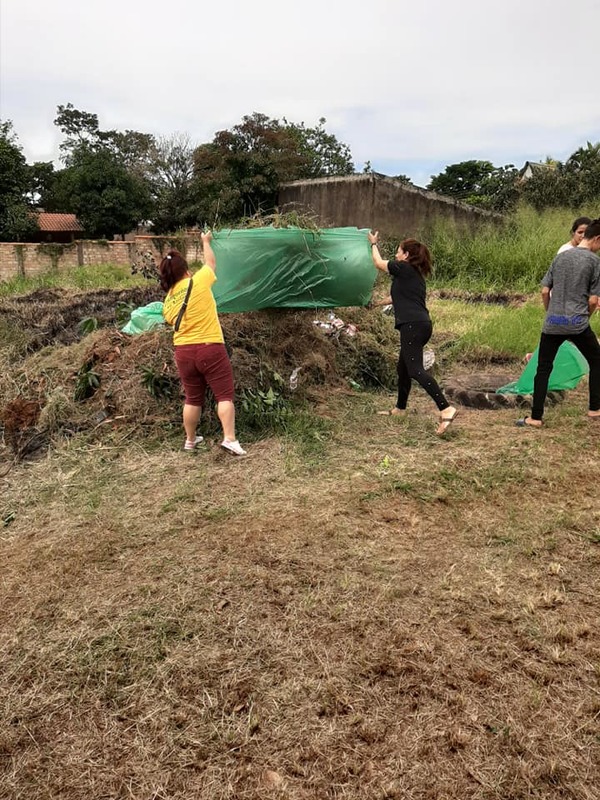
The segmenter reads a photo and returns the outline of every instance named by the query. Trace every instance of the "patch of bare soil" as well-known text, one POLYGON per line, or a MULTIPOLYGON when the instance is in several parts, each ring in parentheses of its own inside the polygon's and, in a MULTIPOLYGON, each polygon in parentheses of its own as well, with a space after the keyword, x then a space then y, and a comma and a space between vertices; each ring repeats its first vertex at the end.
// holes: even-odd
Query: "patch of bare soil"
POLYGON ((28 333, 28 349, 31 353, 47 345, 70 344, 83 338, 79 326, 83 319, 94 317, 100 328, 115 323, 115 309, 121 304, 134 308, 163 298, 164 293, 156 285, 119 290, 102 289, 85 292, 75 292, 59 288, 40 289, 26 295, 21 295, 0 299, 0 317, 28 333))
POLYGON ((475 292, 466 290, 452 289, 439 289, 430 292, 430 297, 439 299, 456 300, 468 303, 482 303, 495 305, 512 306, 519 306, 524 304, 530 298, 526 294, 514 292, 475 292))
MULTIPOLYGON (((469 408, 486 409, 514 408, 527 407, 531 405, 531 395, 498 394, 497 390, 513 381, 518 370, 515 366, 514 361, 512 370, 502 369, 488 369, 484 372, 472 370, 452 374, 444 380, 444 390, 447 397, 450 401, 469 408)), ((547 398, 548 405, 553 405, 563 400, 566 393, 562 391, 553 391, 548 393, 547 398)))

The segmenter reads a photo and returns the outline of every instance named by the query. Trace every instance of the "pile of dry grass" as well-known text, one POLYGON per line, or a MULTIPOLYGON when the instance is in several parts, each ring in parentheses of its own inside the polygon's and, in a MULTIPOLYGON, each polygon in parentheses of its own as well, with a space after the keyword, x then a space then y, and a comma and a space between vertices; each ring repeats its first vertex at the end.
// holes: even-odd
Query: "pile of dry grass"
MULTIPOLYGON (((132 337, 119 332, 115 318, 116 304, 139 305, 158 298, 155 288, 120 291, 99 291, 75 294, 62 290, 46 290, 0 303, 0 317, 9 333, 0 352, 3 367, 0 382, 0 417, 5 443, 17 457, 25 457, 46 444, 52 437, 125 424, 163 425, 180 420, 181 391, 174 362, 171 332, 163 329, 132 337), (80 324, 85 317, 93 317, 99 329, 84 336, 80 324)), ((290 311, 276 310, 223 316, 222 323, 235 374, 237 393, 274 388, 289 401, 310 402, 351 379, 363 386, 390 387, 395 381, 396 338, 391 320, 377 311, 343 309, 344 319, 360 328, 354 337, 341 333, 335 339, 314 325, 316 314, 312 311, 290 311), (288 380, 293 370, 299 370, 299 390, 292 392, 288 380)))

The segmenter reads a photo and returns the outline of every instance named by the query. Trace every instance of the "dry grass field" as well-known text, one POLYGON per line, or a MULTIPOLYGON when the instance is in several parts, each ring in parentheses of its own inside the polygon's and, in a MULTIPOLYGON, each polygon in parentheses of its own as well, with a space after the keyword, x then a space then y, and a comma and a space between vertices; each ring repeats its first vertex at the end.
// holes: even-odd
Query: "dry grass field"
POLYGON ((410 413, 403 420, 376 415, 391 404, 389 394, 325 387, 314 412, 320 420, 311 439, 282 435, 249 441, 247 458, 235 459, 220 451, 215 434, 193 454, 181 452, 179 433, 117 423, 59 439, 31 460, 12 461, 5 448, 0 466, 0 797, 15 800, 259 800, 384 800, 597 800, 600 796, 600 596, 600 497, 598 473, 599 424, 585 418, 586 383, 550 411, 543 432, 515 429, 515 411, 462 410, 445 439, 436 438, 433 404, 416 388, 410 413))

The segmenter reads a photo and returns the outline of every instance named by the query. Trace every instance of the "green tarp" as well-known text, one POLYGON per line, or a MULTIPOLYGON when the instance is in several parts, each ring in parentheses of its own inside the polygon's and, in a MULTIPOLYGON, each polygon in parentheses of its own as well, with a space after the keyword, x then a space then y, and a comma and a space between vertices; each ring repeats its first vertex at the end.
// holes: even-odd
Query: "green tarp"
MULTIPOLYGON (((576 387, 581 379, 589 372, 589 366, 586 360, 572 343, 567 341, 562 344, 557 353, 549 382, 549 391, 555 391, 572 389, 576 387)), ((536 349, 518 380, 498 389, 497 394, 511 394, 528 395, 533 394, 533 385, 538 363, 538 349, 536 349)))
POLYGON ((121 330, 122 332, 133 335, 139 334, 164 324, 164 319, 162 314, 163 306, 162 302, 158 301, 149 303, 145 306, 134 309, 131 313, 130 319, 126 325, 121 330))
MULTIPOLYGON (((219 313, 246 312, 269 308, 305 308, 312 309, 367 305, 371 298, 376 275, 366 231, 355 228, 336 228, 313 231, 296 228, 275 229, 271 227, 234 230, 226 229, 213 233, 212 244, 217 261, 217 282, 212 286, 219 313)), ((162 324, 162 303, 156 302, 132 311, 130 322, 122 329, 124 333, 137 334, 162 324)))
POLYGON ((217 280, 213 289, 219 313, 254 311, 267 308, 322 308, 365 305, 370 301, 376 274, 367 237, 367 231, 354 228, 337 228, 312 231, 296 228, 278 229, 267 227, 254 229, 214 231, 212 244, 217 260, 217 280))

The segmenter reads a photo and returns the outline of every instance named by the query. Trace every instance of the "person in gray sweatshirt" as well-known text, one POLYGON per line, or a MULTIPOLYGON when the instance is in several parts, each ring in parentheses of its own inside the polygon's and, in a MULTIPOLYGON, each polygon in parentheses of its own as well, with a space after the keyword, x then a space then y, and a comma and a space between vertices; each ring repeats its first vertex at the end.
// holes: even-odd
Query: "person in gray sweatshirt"
POLYGON ((557 254, 542 281, 542 299, 546 313, 540 340, 537 371, 535 376, 531 415, 517 421, 517 426, 541 428, 549 380, 557 352, 564 341, 570 341, 577 347, 589 364, 589 418, 600 421, 600 344, 590 325, 590 317, 598 307, 600 294, 600 259, 597 254, 600 249, 600 219, 594 219, 587 227, 579 245, 557 254))

